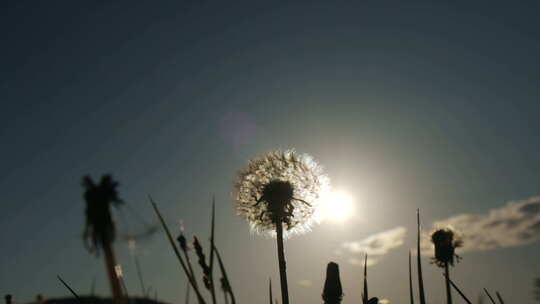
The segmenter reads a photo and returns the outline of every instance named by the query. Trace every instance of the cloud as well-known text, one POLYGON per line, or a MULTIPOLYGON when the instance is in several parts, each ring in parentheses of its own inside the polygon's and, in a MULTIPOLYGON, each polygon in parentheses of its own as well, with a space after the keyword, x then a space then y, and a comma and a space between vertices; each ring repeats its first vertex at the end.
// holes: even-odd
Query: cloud
MULTIPOLYGON (((380 258, 382 256, 386 254, 391 250, 399 247, 403 245, 406 231, 405 227, 400 226, 395 228, 372 235, 362 240, 346 242, 342 244, 339 251, 343 250, 353 254, 368 254, 368 266, 376 264, 380 258)), ((349 261, 352 265, 363 265, 363 259, 359 259, 353 256, 349 261)))
MULTIPOLYGON (((364 262, 364 259, 354 257, 349 259, 348 258, 348 262, 353 265, 362 266, 363 266, 364 262)), ((367 266, 371 266, 376 264, 378 260, 377 259, 369 258, 367 260, 367 266)))
POLYGON ((313 285, 312 281, 304 279, 301 280, 297 282, 300 286, 308 288, 312 286, 313 285))
MULTIPOLYGON (((500 248, 516 247, 525 245, 540 241, 540 195, 526 200, 510 202, 503 207, 489 210, 486 214, 479 215, 467 214, 462 214, 434 222, 432 227, 437 228, 451 226, 461 233, 464 241, 463 246, 459 252, 471 251, 490 250, 500 248)), ((427 248, 431 248, 428 238, 425 238, 422 251, 427 248)))

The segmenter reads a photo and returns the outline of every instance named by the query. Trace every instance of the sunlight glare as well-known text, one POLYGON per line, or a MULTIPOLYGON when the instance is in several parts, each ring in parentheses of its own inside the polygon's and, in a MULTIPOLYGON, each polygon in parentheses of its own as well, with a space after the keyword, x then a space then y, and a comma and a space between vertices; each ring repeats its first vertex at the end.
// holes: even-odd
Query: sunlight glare
POLYGON ((323 197, 322 202, 322 210, 323 219, 327 219, 336 222, 343 222, 349 218, 354 214, 353 200, 351 196, 347 193, 343 191, 331 191, 323 197))

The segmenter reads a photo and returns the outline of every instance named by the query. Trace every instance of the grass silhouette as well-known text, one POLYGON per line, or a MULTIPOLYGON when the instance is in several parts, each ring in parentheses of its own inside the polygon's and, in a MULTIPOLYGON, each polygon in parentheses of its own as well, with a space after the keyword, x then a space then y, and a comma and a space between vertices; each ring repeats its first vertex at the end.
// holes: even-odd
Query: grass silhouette
MULTIPOLYGON (((189 293, 193 290, 199 304, 207 304, 202 288, 197 283, 196 273, 193 268, 190 254, 194 252, 202 272, 202 282, 213 304, 218 303, 214 277, 215 266, 218 265, 221 273, 220 288, 223 293, 223 304, 236 304, 236 298, 222 257, 216 245, 215 232, 215 198, 213 198, 210 220, 210 242, 207 253, 198 237, 193 235, 192 250, 182 229, 175 241, 155 201, 149 195, 149 200, 173 251, 187 280, 185 304, 189 303, 189 293)), ((264 228, 272 227, 276 230, 282 299, 282 303, 288 303, 288 291, 284 264, 283 235, 283 226, 287 229, 292 228, 294 224, 301 225, 295 217, 292 201, 297 199, 300 206, 311 207, 311 205, 295 195, 293 182, 284 182, 270 178, 268 183, 260 185, 260 196, 250 208, 257 209, 249 211, 249 216, 257 214, 256 221, 271 221, 262 224, 264 228)), ((96 184, 88 177, 84 178, 87 221, 85 235, 94 253, 103 248, 106 242, 112 243, 114 239, 114 227, 110 213, 110 206, 122 204, 116 192, 117 183, 108 175, 104 175, 101 184, 96 184)), ((444 274, 448 304, 452 303, 450 288, 454 289, 466 303, 472 303, 449 276, 449 266, 454 266, 454 259, 458 257, 454 250, 462 245, 461 239, 456 232, 448 228, 435 230, 430 236, 435 248, 433 260, 436 265, 444 269, 444 274)), ((343 295, 338 263, 330 262, 327 266, 325 283, 322 292, 322 298, 325 304, 341 304, 343 295)), ((417 273, 420 304, 426 304, 422 273, 420 243, 421 230, 419 209, 417 212, 417 273)), ((379 297, 371 297, 368 288, 368 257, 366 253, 364 260, 364 276, 361 300, 363 304, 379 304, 379 297)), ((408 251, 408 263, 409 303, 414 303, 412 252, 408 251)), ((270 304, 279 303, 273 296, 271 278, 268 282, 268 299, 270 304)), ((75 291, 58 275, 58 280, 69 290, 78 301, 82 301, 75 291)), ((485 287, 483 290, 492 304, 495 304, 495 300, 485 287)), ((501 295, 497 290, 496 295, 499 304, 505 304, 501 295)), ((540 295, 540 278, 536 281, 537 289, 537 296, 540 295)), ((6 295, 6 304, 12 303, 11 296, 6 295)), ((123 289, 122 295, 128 300, 127 290, 123 289)), ((113 288, 113 304, 118 301, 113 288)), ((272 154, 278 157, 290 157, 285 154, 272 154)), ((122 275, 117 273, 116 278, 119 284, 122 275)), ((146 297, 148 293, 146 291, 142 293, 146 297)))

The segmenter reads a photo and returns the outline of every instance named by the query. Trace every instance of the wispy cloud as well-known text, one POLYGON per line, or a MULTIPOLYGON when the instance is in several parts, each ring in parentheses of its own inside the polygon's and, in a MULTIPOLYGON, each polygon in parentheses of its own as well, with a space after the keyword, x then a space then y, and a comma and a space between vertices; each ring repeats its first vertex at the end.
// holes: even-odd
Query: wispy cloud
MULTIPOLYGON (((352 254, 358 255, 367 253, 369 258, 368 261, 368 265, 373 265, 377 263, 381 256, 385 255, 391 250, 399 247, 403 245, 406 231, 405 227, 400 226, 395 228, 372 235, 360 241, 351 241, 343 243, 339 251, 344 250, 352 254)), ((355 257, 350 257, 349 262, 354 265, 361 265, 363 264, 362 260, 355 257)))
POLYGON ((310 280, 303 279, 299 281, 298 282, 298 283, 300 286, 308 288, 312 286, 313 284, 314 283, 310 280))
MULTIPOLYGON (((503 207, 489 210, 486 214, 477 215, 469 214, 462 214, 432 223, 434 228, 449 226, 453 227, 462 234, 464 242, 461 252, 468 251, 474 251, 521 246, 540 241, 540 195, 526 200, 510 202, 503 207)), ((423 246, 425 249, 430 248, 429 242, 426 237, 423 246)))
MULTIPOLYGON (((363 258, 355 257, 351 257, 353 258, 349 258, 348 261, 350 264, 359 266, 363 266, 365 260, 363 258)), ((370 266, 375 265, 378 261, 378 259, 376 259, 368 257, 367 262, 367 266, 370 266)))

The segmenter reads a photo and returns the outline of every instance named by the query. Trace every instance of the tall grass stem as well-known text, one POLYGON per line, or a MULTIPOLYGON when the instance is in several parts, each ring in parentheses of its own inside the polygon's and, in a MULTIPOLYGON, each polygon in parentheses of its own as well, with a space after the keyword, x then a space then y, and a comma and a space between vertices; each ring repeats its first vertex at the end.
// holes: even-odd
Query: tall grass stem
POLYGON ((216 304, 215 286, 213 276, 214 252, 215 251, 211 249, 214 248, 215 222, 215 197, 213 197, 212 202, 211 223, 211 234, 210 239, 211 247, 209 261, 209 267, 210 271, 209 275, 210 285, 210 290, 213 304, 216 304))
POLYGON ((213 248, 215 251, 216 256, 220 267, 221 272, 223 277, 226 282, 228 289, 229 294, 231 298, 231 304, 236 304, 236 301, 234 293, 231 285, 227 275, 226 269, 225 269, 223 261, 217 247, 214 246, 213 248))
POLYGON ((420 304, 426 304, 424 289, 423 278, 421 262, 421 248, 420 244, 421 240, 421 233, 420 216, 419 209, 417 209, 417 260, 418 278, 418 282, 419 296, 420 304))
POLYGON ((58 280, 68 289, 77 300, 80 303, 82 303, 81 299, 78 295, 59 275, 57 275, 58 280))
POLYGON ((500 304, 504 304, 504 302, 499 292, 497 291, 496 290, 496 295, 500 303, 500 304))
POLYGON ((409 260, 408 258, 409 265, 408 263, 409 269, 409 280, 410 298, 410 304, 414 304, 413 284, 412 279, 412 272, 411 251, 409 251, 409 260))
POLYGON ((493 298, 490 294, 486 288, 483 288, 484 292, 486 293, 492 304, 496 304, 493 298))

